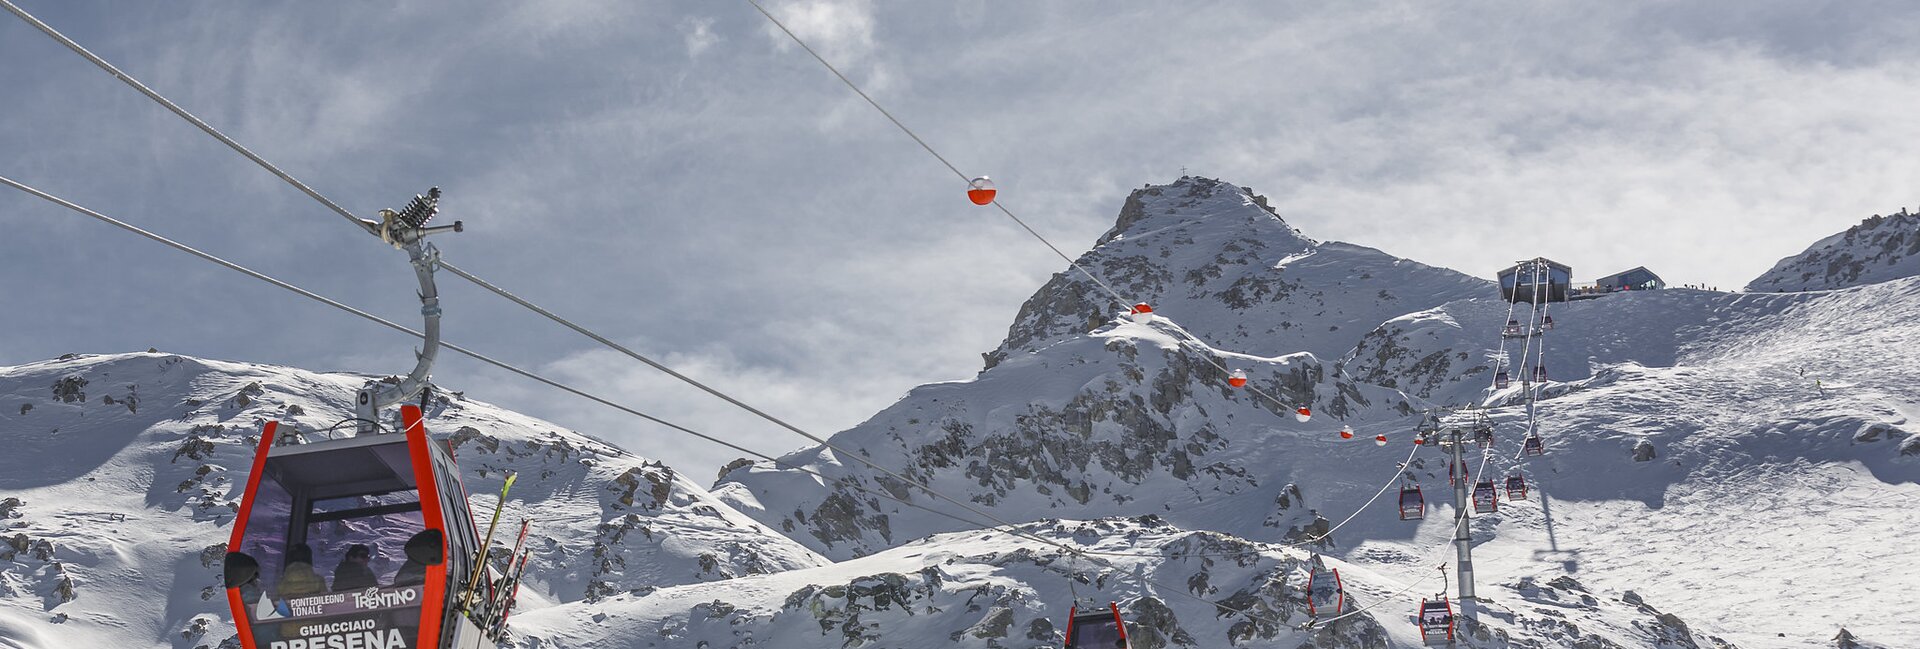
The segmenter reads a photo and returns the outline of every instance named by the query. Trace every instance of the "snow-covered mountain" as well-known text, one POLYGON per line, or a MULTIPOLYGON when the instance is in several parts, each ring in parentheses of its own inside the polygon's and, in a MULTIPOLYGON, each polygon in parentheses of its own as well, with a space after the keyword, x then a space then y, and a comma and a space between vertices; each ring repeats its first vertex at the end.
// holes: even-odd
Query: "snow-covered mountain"
MULTIPOLYGON (((1294 465, 1321 461, 1274 442, 1330 427, 1293 421, 1293 408, 1306 406, 1330 420, 1383 431, 1400 425, 1421 406, 1400 393, 1346 379, 1311 348, 1343 352, 1384 317, 1492 289, 1493 284, 1347 244, 1313 242, 1282 221, 1249 191, 1211 179, 1189 178, 1132 192, 1115 226, 1078 262, 1121 291, 1146 296, 1158 316, 1146 324, 1119 317, 1109 298, 1081 274, 1059 274, 1027 302, 1004 344, 988 355, 990 366, 974 380, 923 386, 869 420, 835 437, 836 445, 946 493, 955 493, 1009 521, 1159 514, 1176 524, 1261 538, 1303 537, 1315 524, 1318 493, 1291 485, 1294 465), (1248 371, 1251 387, 1279 399, 1277 403, 1229 386, 1223 367, 1248 371), (1251 348, 1213 347, 1220 340, 1246 343, 1251 348)), ((809 473, 758 463, 726 472, 715 494, 837 560, 861 556, 923 535, 961 529, 965 523, 863 494, 871 490, 924 501, 926 495, 823 447, 782 458, 835 478, 826 489, 809 473)), ((1388 461, 1367 478, 1377 482, 1394 472, 1388 461)))
MULTIPOLYGON (((1115 225, 1075 262, 1098 276, 1127 300, 1146 303, 1188 327, 1197 338, 1224 349, 1262 356, 1309 352, 1321 358, 1339 358, 1366 332, 1388 318, 1491 291, 1493 282, 1395 257, 1365 246, 1312 240, 1283 221, 1251 190, 1208 178, 1188 176, 1168 185, 1149 185, 1128 195, 1115 225)), ((1116 307, 1111 296, 1080 272, 1069 269, 1057 274, 1023 305, 1001 346, 986 354, 987 367, 1105 325, 1116 307)))
POLYGON ((1920 214, 1910 214, 1903 208, 1899 215, 1875 215, 1844 231, 1816 242, 1804 252, 1781 260, 1770 270, 1747 285, 1745 290, 1753 292, 1801 291, 1844 288, 1920 275, 1920 214))
MULTIPOLYGON (((1426 404, 1494 404, 1501 442, 1484 459, 1486 476, 1524 475, 1535 482, 1535 497, 1475 520, 1482 551, 1502 558, 1480 563, 1482 583, 1536 583, 1570 575, 1594 586, 1668 601, 1715 633, 1748 647, 1823 645, 1843 625, 1865 638, 1920 640, 1893 623, 1901 603, 1834 605, 1850 586, 1823 577, 1836 568, 1816 563, 1729 572, 1719 563, 1750 551, 1718 552, 1731 535, 1762 539, 1776 561, 1788 540, 1836 558, 1852 547, 1901 547, 1900 529, 1920 522, 1907 508, 1920 472, 1920 441, 1906 434, 1906 412, 1920 397, 1904 374, 1920 369, 1898 351, 1920 306, 1905 280, 1824 294, 1732 294, 1684 290, 1620 294, 1555 307, 1540 425, 1551 451, 1545 458, 1515 459, 1526 426, 1519 387, 1490 395, 1491 365, 1509 309, 1488 283, 1467 279, 1421 308, 1386 315, 1335 357, 1265 346, 1257 356, 1204 347, 1185 332, 1213 342, 1247 340, 1240 329, 1297 317, 1297 302, 1248 315, 1188 294, 1154 297, 1158 318, 1145 325, 1118 318, 1085 279, 1062 273, 1034 297, 985 371, 970 381, 923 386, 873 418, 832 438, 837 445, 1011 521, 1155 514, 1183 529, 1210 530, 1268 543, 1302 538, 1363 508, 1406 457, 1413 410, 1426 404), (1886 504, 1865 508, 1797 505, 1862 517, 1847 536, 1809 536, 1792 525, 1755 530, 1755 513, 1788 516, 1787 503, 1834 498, 1820 488, 1788 488, 1771 476, 1793 476, 1886 504), (1255 384, 1288 403, 1277 406, 1228 385, 1206 356, 1251 373, 1255 384), (1334 435, 1342 425, 1400 442, 1384 449, 1334 435), (1319 417, 1304 425, 1284 416, 1291 403, 1312 404, 1319 417), (1872 385, 1871 396, 1814 389, 1872 385), (1726 589, 1726 599, 1699 595, 1710 585, 1726 589), (1614 572, 1600 556, 1639 568, 1614 572), (1725 528, 1688 526, 1695 519, 1714 519, 1725 528), (1760 487, 1727 478, 1768 476, 1760 487), (1802 586, 1780 593, 1781 578, 1802 586)), ((1117 226, 1080 263, 1110 271, 1120 291, 1172 285, 1153 259, 1181 269, 1234 252, 1259 250, 1275 259, 1218 265, 1214 285, 1229 286, 1298 262, 1288 252, 1312 245, 1321 259, 1334 244, 1311 244, 1242 190, 1200 178, 1136 192, 1117 226), (1166 242, 1118 265, 1109 247, 1143 239, 1166 242)), ((714 489, 722 499, 838 560, 879 552, 919 535, 958 529, 961 523, 863 494, 880 490, 950 514, 960 511, 820 447, 787 457, 835 478, 823 485, 806 475, 758 464, 734 469, 714 489)), ((1444 524, 1402 522, 1377 505, 1336 532, 1325 551, 1404 579, 1417 579, 1448 532, 1444 524)), ((1347 278, 1348 287, 1321 291, 1329 313, 1380 308, 1376 291, 1351 287, 1377 266, 1319 266, 1318 276, 1347 278)), ((1854 563, 1855 579, 1884 590, 1920 584, 1920 574, 1854 563)), ((1409 467, 1433 500, 1446 500, 1444 464, 1429 451, 1409 467)), ((1397 284, 1448 283, 1450 273, 1403 262, 1397 284)), ((1267 345, 1332 345, 1334 340, 1272 336, 1256 341, 1267 345)))
MULTIPOLYGON (((1181 525, 1262 538, 1299 537, 1314 523, 1311 504, 1321 495, 1289 485, 1290 465, 1314 460, 1275 445, 1280 439, 1308 440, 1328 425, 1297 423, 1291 407, 1308 404, 1323 417, 1385 427, 1404 420, 1415 408, 1402 394, 1333 377, 1331 366, 1307 354, 1268 358, 1226 354, 1219 360, 1249 372, 1250 385, 1287 401, 1284 408, 1227 385, 1227 375, 1206 361, 1206 351, 1165 318, 1147 324, 1117 321, 1098 331, 1056 342, 1040 353, 1017 356, 969 381, 922 386, 868 421, 833 438, 838 447, 858 450, 861 457, 1009 520, 1025 521, 1064 516, 1087 518, 1155 513, 1181 525)), ((865 494, 876 490, 950 513, 963 513, 866 466, 821 447, 782 458, 834 478, 825 489, 813 475, 763 462, 733 469, 714 490, 721 499, 837 560, 868 554, 924 535, 966 528, 966 523, 865 494)), ((1391 462, 1370 478, 1391 475, 1391 462)))
MULTIPOLYGON (((1118 603, 1132 620, 1136 649, 1417 646, 1411 615, 1419 598, 1444 588, 1435 567, 1453 561, 1447 471, 1438 453, 1409 443, 1421 410, 1435 404, 1489 403, 1496 444, 1472 455, 1476 477, 1524 476, 1530 495, 1471 518, 1481 609, 1464 647, 1920 647, 1909 609, 1920 581, 1909 538, 1920 525, 1920 365, 1907 350, 1920 341, 1920 278, 1861 272, 1815 292, 1634 291, 1555 307, 1537 422, 1547 455, 1518 454, 1527 414, 1520 389, 1488 390, 1508 308, 1488 282, 1347 244, 1314 242, 1286 224, 1248 190, 1205 178, 1135 191, 1116 225, 1080 262, 1157 312, 1143 323, 1126 318, 1082 275, 1061 273, 1034 295, 976 378, 922 386, 824 446, 786 456, 826 478, 763 463, 732 463, 709 491, 672 469, 571 431, 442 391, 427 426, 456 446, 479 512, 488 512, 505 469, 520 472, 508 515, 538 511, 529 593, 515 622, 521 649, 1057 647, 1074 596, 1118 603), (1331 625, 1300 627, 1309 550, 1340 571, 1358 613, 1331 625), (1021 525, 1015 535, 867 467, 864 459, 1021 525), (1424 521, 1399 520, 1392 489, 1401 478, 1418 481, 1430 506, 1424 521), (1244 370, 1264 397, 1228 384, 1224 368, 1244 370), (1111 565, 1064 556, 1060 545, 1099 552, 1111 565)), ((273 417, 315 431, 342 419, 363 377, 149 354, 73 357, 0 369, 0 648, 215 647, 232 633, 213 589, 239 479, 261 422, 273 417)))
MULTIPOLYGON (((204 360, 161 353, 78 355, 0 370, 0 582, 0 647, 40 649, 163 646, 183 649, 216 643, 232 633, 218 571, 262 424, 271 418, 311 431, 323 430, 350 416, 353 394, 367 377, 204 360)), ((506 470, 519 473, 506 518, 535 517, 527 594, 532 604, 580 601, 668 586, 824 565, 823 558, 733 510, 672 468, 552 424, 445 392, 428 409, 428 429, 455 446, 478 512, 491 512, 506 470)))

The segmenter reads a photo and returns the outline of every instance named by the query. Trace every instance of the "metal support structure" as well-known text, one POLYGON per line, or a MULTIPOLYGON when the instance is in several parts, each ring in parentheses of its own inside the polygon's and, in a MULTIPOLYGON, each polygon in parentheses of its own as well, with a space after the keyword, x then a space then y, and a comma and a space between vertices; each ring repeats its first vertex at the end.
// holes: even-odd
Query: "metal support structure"
POLYGON ((364 435, 378 432, 378 415, 382 409, 408 401, 423 392, 429 380, 429 373, 440 348, 440 325, 441 315, 434 275, 439 265, 439 253, 433 245, 424 241, 429 234, 463 231, 463 223, 428 228, 424 225, 436 212, 440 191, 436 186, 424 196, 416 196, 403 211, 381 210, 382 221, 361 220, 362 227, 384 241, 407 252, 419 286, 418 296, 422 305, 424 344, 416 354, 416 366, 408 375, 396 383, 376 380, 367 382, 357 393, 355 403, 358 433, 364 435))
POLYGON ((1460 427, 1454 426, 1449 429, 1451 469, 1458 478, 1453 480, 1455 511, 1455 524, 1454 541, 1456 548, 1456 568, 1458 583, 1458 599, 1462 601, 1461 612, 1471 618, 1467 601, 1476 599, 1474 587, 1468 510, 1471 506, 1470 490, 1468 485, 1472 478, 1468 475, 1464 452, 1465 441, 1460 427))

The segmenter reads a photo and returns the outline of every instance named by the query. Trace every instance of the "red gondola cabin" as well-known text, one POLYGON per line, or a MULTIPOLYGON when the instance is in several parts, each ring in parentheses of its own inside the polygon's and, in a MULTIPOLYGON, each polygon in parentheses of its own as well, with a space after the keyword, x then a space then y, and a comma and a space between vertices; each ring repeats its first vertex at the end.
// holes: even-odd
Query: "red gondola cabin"
POLYGON ((498 639, 474 622, 494 614, 478 604, 470 614, 454 608, 472 573, 479 543, 457 466, 448 448, 428 436, 418 406, 402 406, 403 432, 304 442, 298 434, 282 434, 277 421, 266 424, 226 554, 224 580, 241 646, 247 649, 325 649, 351 647, 493 649, 498 639))
POLYGON ((1472 494, 1472 501, 1474 513, 1497 513, 1497 490, 1492 480, 1484 480, 1477 483, 1472 494))
POLYGON ((1418 484, 1403 484, 1399 497, 1399 512, 1401 520, 1420 520, 1424 518, 1424 498, 1418 484))
POLYGON ((1129 649, 1126 630, 1117 608, 1117 603, 1110 602, 1107 610, 1094 609, 1086 613, 1079 613, 1077 606, 1071 609, 1066 637, 1065 649, 1129 649))
POLYGON ((1523 441, 1523 455, 1534 456, 1544 455, 1544 445, 1542 439, 1536 435, 1530 435, 1523 441))
POLYGON ((1309 566, 1308 603, 1309 615, 1315 617, 1340 615, 1344 610, 1344 588, 1337 569, 1327 568, 1317 554, 1310 558, 1309 566))
POLYGON ((1441 596, 1432 600, 1423 599, 1419 613, 1418 624, 1421 631, 1423 643, 1430 645, 1451 643, 1454 639, 1454 617, 1447 597, 1441 596))

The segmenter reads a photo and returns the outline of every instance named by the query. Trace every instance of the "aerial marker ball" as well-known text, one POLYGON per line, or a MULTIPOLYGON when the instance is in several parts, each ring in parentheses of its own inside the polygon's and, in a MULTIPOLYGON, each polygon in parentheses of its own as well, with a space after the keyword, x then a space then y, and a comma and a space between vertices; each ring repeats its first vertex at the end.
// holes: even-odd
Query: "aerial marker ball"
POLYGON ((1141 302, 1132 306, 1129 312, 1129 318, 1136 323, 1145 324, 1151 322, 1153 310, 1151 306, 1145 302, 1141 302))
POLYGON ((997 190, 993 182, 985 175, 974 179, 969 182, 968 196, 974 204, 983 206, 991 204, 995 198, 997 190))

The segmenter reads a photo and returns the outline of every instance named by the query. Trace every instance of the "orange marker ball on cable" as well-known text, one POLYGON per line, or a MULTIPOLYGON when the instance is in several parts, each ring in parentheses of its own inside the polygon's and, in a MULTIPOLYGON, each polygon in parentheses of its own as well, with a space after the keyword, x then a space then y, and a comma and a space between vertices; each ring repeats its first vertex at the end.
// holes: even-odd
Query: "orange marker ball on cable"
POLYGON ((967 192, 969 198, 974 204, 982 206, 989 205, 994 201, 997 191, 993 182, 986 175, 970 180, 967 192))

